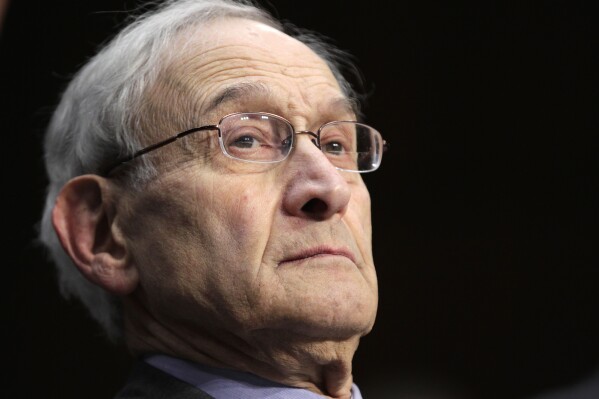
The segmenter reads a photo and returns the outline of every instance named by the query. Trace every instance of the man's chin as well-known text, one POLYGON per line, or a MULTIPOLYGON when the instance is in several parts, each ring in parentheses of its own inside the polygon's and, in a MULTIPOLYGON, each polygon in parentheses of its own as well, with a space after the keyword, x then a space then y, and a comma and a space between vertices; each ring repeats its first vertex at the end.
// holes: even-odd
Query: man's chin
POLYGON ((375 312, 368 314, 361 314, 355 313, 347 315, 338 314, 336 318, 325 317, 329 315, 323 315, 319 317, 316 313, 300 316, 294 319, 288 318, 281 320, 271 322, 272 330, 274 334, 282 339, 304 339, 308 341, 342 341, 358 339, 371 331, 374 324, 375 312))

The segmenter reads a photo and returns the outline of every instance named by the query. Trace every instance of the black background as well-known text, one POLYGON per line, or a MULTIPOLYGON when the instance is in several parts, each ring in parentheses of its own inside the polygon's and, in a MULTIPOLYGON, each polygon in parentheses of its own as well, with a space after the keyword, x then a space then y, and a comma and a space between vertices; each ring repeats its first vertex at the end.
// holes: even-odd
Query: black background
MULTIPOLYGON (((374 331, 363 340, 354 362, 356 380, 368 398, 383 398, 382 387, 391 386, 395 397, 419 398, 434 392, 465 398, 519 398, 574 383, 599 367, 599 293, 597 149, 599 99, 597 22, 599 2, 591 1, 483 2, 461 3, 438 1, 273 1, 265 5, 278 16, 331 37, 338 46, 354 54, 372 94, 364 107, 368 122, 377 127, 392 144, 379 171, 366 177, 372 196, 375 256, 380 282, 380 312, 374 331)), ((107 344, 80 304, 60 298, 53 269, 35 243, 35 224, 41 214, 45 183, 40 144, 45 124, 68 78, 110 34, 137 3, 123 0, 104 1, 12 1, 0 35, 2 194, 4 296, 5 366, 3 390, 19 387, 10 397, 107 398, 122 384, 132 362, 123 349, 107 344)))

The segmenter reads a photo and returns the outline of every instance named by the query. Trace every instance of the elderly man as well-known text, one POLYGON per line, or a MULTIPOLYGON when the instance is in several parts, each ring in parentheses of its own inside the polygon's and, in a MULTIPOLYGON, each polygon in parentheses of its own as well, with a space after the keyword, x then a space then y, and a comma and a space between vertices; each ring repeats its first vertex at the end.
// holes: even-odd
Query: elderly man
POLYGON ((356 98, 338 70, 336 53, 310 35, 287 36, 278 22, 248 3, 219 0, 171 1, 131 23, 82 69, 69 85, 53 117, 46 138, 46 160, 50 183, 41 234, 59 268, 63 291, 79 297, 111 337, 123 337, 130 351, 141 360, 118 398, 361 398, 352 380, 352 358, 361 337, 372 329, 377 307, 377 284, 372 254, 369 194, 359 174, 379 168, 385 142, 375 129, 357 122, 356 98))

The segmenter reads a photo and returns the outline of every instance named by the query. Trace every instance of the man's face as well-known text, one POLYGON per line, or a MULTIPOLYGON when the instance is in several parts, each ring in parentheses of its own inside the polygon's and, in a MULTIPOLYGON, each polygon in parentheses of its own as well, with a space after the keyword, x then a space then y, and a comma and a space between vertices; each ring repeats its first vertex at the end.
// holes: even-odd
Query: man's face
MULTIPOLYGON (((361 336, 371 329, 377 308, 377 284, 371 249, 370 197, 359 174, 336 170, 321 151, 312 144, 307 135, 299 135, 288 159, 278 164, 268 165, 249 164, 228 158, 208 138, 211 132, 197 134, 196 146, 205 146, 189 158, 189 150, 175 144, 160 150, 159 177, 134 196, 129 206, 132 215, 125 223, 133 260, 140 276, 139 298, 159 323, 195 330, 209 330, 212 334, 224 331, 245 336, 262 331, 278 331, 331 339, 361 336)), ((263 111, 280 115, 290 120, 296 130, 316 131, 321 124, 333 120, 356 119, 347 106, 337 82, 325 63, 301 43, 259 23, 238 19, 214 22, 171 69, 167 86, 182 96, 191 96, 203 124, 215 124, 225 115, 235 112, 263 111)), ((162 138, 174 133, 167 130, 162 138)))

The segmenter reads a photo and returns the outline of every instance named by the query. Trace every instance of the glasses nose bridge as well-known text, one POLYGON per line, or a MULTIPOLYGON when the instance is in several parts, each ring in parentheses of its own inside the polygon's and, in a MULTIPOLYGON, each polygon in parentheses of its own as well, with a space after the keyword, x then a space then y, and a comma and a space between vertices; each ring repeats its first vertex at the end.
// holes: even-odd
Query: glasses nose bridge
POLYGON ((320 140, 320 136, 319 132, 317 133, 307 130, 303 130, 301 131, 297 131, 293 133, 296 135, 306 135, 311 136, 311 141, 319 150, 323 149, 321 147, 320 140))

